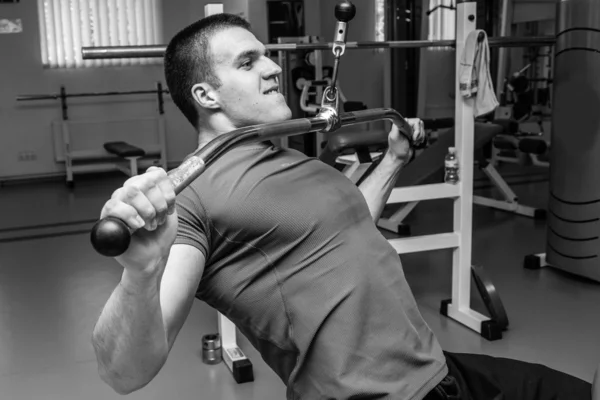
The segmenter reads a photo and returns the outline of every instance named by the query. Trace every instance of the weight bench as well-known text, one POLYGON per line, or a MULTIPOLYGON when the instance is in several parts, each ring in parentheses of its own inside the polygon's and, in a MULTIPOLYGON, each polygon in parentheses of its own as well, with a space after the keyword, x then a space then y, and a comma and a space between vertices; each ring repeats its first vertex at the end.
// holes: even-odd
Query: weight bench
POLYGON ((497 166, 502 162, 516 163, 523 165, 528 163, 540 167, 549 167, 549 152, 550 144, 545 140, 539 136, 529 137, 522 137, 506 135, 500 135, 494 138, 493 143, 492 162, 497 166))
MULTIPOLYGON (((342 172, 357 185, 365 178, 376 165, 387 147, 388 132, 381 131, 373 134, 365 134, 361 132, 341 132, 335 133, 328 137, 328 144, 320 159, 324 162, 332 166, 338 163, 343 164, 342 172)), ((519 204, 517 195, 513 192, 492 163, 488 163, 483 154, 484 147, 503 131, 503 127, 495 124, 483 123, 475 123, 474 146, 476 153, 475 159, 480 169, 500 192, 504 199, 498 200, 481 196, 473 196, 474 204, 511 212, 536 219, 545 219, 545 210, 537 209, 519 204)), ((442 176, 444 168, 444 159, 449 147, 454 147, 454 127, 440 133, 437 141, 419 153, 413 162, 406 166, 400 174, 395 184, 395 188, 415 186, 422 184, 436 175, 442 176)), ((410 228, 402 222, 420 202, 409 202, 400 207, 391 217, 380 219, 377 223, 378 227, 405 236, 410 234, 410 228)))
POLYGON ((118 141, 114 142, 110 142, 104 143, 103 147, 107 152, 129 161, 129 167, 125 167, 117 162, 116 167, 126 174, 130 176, 138 175, 138 159, 145 156, 146 152, 142 149, 134 146, 122 141, 118 141))
POLYGON ((532 164, 536 166, 543 167, 549 167, 549 163, 550 159, 549 156, 550 144, 545 140, 541 138, 524 138, 519 141, 519 150, 529 155, 532 164))

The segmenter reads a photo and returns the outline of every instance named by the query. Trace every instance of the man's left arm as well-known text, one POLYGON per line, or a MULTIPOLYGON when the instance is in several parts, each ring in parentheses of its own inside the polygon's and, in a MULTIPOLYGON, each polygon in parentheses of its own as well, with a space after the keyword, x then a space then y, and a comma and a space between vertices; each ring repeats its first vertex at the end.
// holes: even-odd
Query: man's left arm
MULTIPOLYGON (((410 160, 414 151, 405 137, 399 133, 397 128, 393 126, 388 138, 388 148, 379 164, 363 181, 358 187, 365 198, 374 221, 378 221, 385 206, 397 179, 402 169, 410 160)), ((406 119, 416 133, 424 134, 422 121, 418 119, 406 119)))

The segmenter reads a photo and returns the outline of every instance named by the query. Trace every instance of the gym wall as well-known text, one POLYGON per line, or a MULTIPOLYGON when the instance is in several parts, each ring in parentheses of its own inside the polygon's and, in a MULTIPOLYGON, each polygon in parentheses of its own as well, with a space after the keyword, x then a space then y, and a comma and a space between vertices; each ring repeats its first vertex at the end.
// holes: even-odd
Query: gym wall
MULTIPOLYGON (((16 102, 17 95, 58 93, 62 84, 69 93, 141 90, 154 89, 157 81, 165 83, 162 63, 150 66, 110 67, 75 69, 44 69, 41 64, 37 1, 24 1, 19 3, 1 6, 2 18, 22 20, 23 33, 0 35, 0 53, 2 57, 0 83, 0 180, 63 174, 64 165, 55 161, 54 139, 51 129, 52 123, 61 119, 60 100, 47 100, 32 102, 16 102), (19 161, 19 152, 35 152, 35 160, 19 161)), ((134 95, 68 99, 70 120, 87 119, 146 117, 157 115, 156 97, 152 95, 134 95)), ((196 136, 192 128, 167 95, 165 99, 165 115, 167 131, 168 160, 171 165, 176 165, 196 147, 196 136)), ((211 0, 163 0, 163 30, 165 43, 179 30, 193 21, 204 16, 204 6, 211 0)), ((225 12, 245 13, 260 40, 266 41, 267 37, 266 16, 266 0, 225 0, 225 12)), ((305 5, 307 34, 320 35, 320 9, 316 0, 306 0, 305 5)), ((118 132, 127 141, 128 131, 118 132)), ((333 27, 328 35, 333 35, 333 27)))
MULTIPOLYGON (((0 85, 1 134, 0 139, 0 177, 23 177, 61 173, 64 169, 63 163, 55 163, 53 135, 51 129, 52 122, 61 119, 60 100, 45 100, 33 102, 16 102, 16 96, 23 94, 59 93, 61 84, 65 86, 68 93, 118 91, 154 89, 157 81, 164 81, 162 63, 150 66, 108 67, 73 69, 44 69, 41 64, 37 1, 28 1, 9 6, 2 6, 3 18, 21 18, 23 25, 23 33, 0 35, 0 53, 11 56, 3 58, 0 85), (18 152, 29 151, 36 153, 36 160, 18 161, 18 152)), ((156 97, 152 95, 118 96, 68 99, 70 119, 107 118, 123 118, 158 115, 156 97)), ((165 108, 168 137, 168 156, 170 160, 181 159, 194 144, 195 138, 191 128, 175 109, 169 97, 165 95, 165 108)), ((165 38, 173 34, 176 28, 189 22, 189 0, 170 0, 163 3, 164 29, 165 38)), ((121 132, 125 141, 128 132, 121 132)))

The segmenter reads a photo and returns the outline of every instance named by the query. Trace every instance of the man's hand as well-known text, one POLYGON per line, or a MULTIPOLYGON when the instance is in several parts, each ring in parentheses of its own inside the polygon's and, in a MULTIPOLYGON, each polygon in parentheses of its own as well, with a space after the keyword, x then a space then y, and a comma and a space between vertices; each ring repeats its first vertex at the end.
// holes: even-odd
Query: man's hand
MULTIPOLYGON (((398 162, 404 165, 410 161, 413 155, 414 150, 410 146, 409 142, 404 135, 400 134, 398 128, 392 124, 392 128, 388 136, 388 155, 398 162)), ((424 129, 423 120, 416 118, 407 118, 406 120, 414 131, 413 137, 418 137, 424 135, 424 129)))
POLYGON ((134 176, 128 179, 121 188, 117 189, 103 207, 100 218, 104 218, 109 216, 117 218, 127 223, 130 229, 136 230, 131 239, 131 243, 127 251, 115 259, 130 273, 157 276, 162 275, 164 264, 160 261, 166 261, 172 245, 175 240, 178 227, 178 221, 175 203, 176 196, 172 184, 169 180, 167 173, 164 169, 152 166, 145 173, 134 176))

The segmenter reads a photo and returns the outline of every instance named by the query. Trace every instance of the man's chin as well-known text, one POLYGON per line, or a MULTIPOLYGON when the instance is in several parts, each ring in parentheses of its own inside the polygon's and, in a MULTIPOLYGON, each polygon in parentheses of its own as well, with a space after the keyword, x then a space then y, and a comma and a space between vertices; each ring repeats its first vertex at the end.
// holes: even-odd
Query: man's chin
POLYGON ((286 112, 285 110, 283 120, 288 120, 292 118, 292 112, 290 108, 288 107, 286 107, 286 112))
POLYGON ((243 123, 238 124, 241 128, 242 126, 259 125, 272 123, 283 122, 292 119, 292 112, 289 107, 285 106, 275 107, 267 111, 269 112, 257 116, 259 117, 252 120, 252 118, 243 120, 243 123))
POLYGON ((292 118, 292 112, 289 107, 285 106, 287 107, 283 107, 280 109, 276 109, 272 110, 269 120, 269 122, 280 122, 284 121, 289 120, 292 118))

